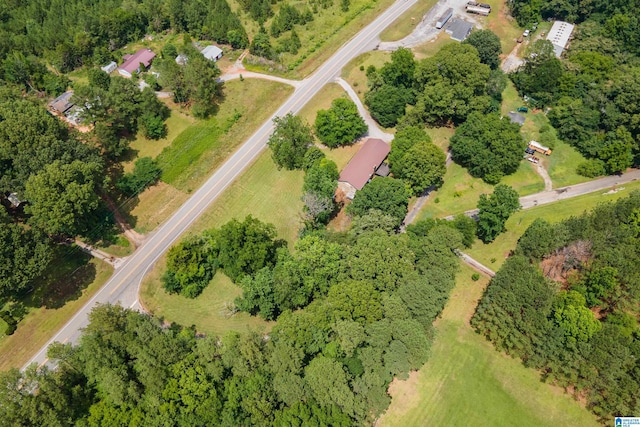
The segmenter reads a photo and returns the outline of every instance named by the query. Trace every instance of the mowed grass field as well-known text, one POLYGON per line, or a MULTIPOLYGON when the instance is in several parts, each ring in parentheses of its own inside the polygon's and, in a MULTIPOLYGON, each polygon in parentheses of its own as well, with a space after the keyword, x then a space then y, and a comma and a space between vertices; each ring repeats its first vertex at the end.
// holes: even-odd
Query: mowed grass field
MULTIPOLYGON (((164 221, 188 198, 190 193, 199 187, 218 166, 224 162, 293 92, 293 87, 280 83, 255 79, 226 81, 224 90, 225 96, 215 117, 191 124, 192 119, 175 112, 177 123, 172 123, 176 127, 184 127, 182 132, 163 148, 156 158, 163 171, 161 181, 136 197, 125 202, 122 208, 128 215, 131 223, 139 233, 147 233, 164 221)), ((153 155, 150 148, 145 148, 146 155, 153 155)), ((150 144, 150 141, 141 141, 140 144, 150 144)), ((171 126, 168 134, 172 136, 171 126)), ((143 148, 137 148, 142 154, 143 148)))
POLYGON ((507 221, 506 226, 507 231, 499 235, 493 243, 485 244, 477 240, 471 249, 465 250, 468 254, 495 271, 501 266, 511 250, 515 249, 517 241, 531 223, 537 218, 541 218, 553 223, 558 222, 566 218, 581 215, 584 211, 589 211, 600 203, 613 201, 626 196, 634 190, 640 189, 640 182, 634 182, 618 187, 616 193, 610 193, 607 189, 554 203, 535 207, 530 209, 518 211, 507 221), (495 257, 495 262, 490 262, 495 257))
MULTIPOLYGON (((493 186, 469 175, 466 169, 459 165, 452 162, 447 169, 442 187, 432 193, 420 213, 418 220, 428 218, 438 218, 461 213, 476 208, 479 197, 484 193, 488 194, 493 192, 493 186)), ((515 174, 505 177, 501 182, 511 186, 522 196, 535 193, 544 190, 544 183, 542 179, 535 171, 530 162, 522 161, 518 170, 515 174)))
POLYGON ((470 280, 474 270, 464 264, 457 276, 456 286, 440 318, 435 322, 436 336, 429 361, 417 372, 412 373, 407 381, 394 381, 390 387, 392 402, 389 408, 376 425, 382 427, 459 426, 487 427, 528 426, 532 427, 581 426, 599 426, 594 416, 560 388, 541 382, 539 373, 522 365, 520 361, 496 351, 490 342, 474 332, 468 323, 489 280, 484 276, 477 282, 470 280))
MULTIPOLYGON (((208 209, 190 229, 189 233, 200 233, 205 230, 221 226, 234 218, 241 220, 250 215, 263 221, 274 224, 279 238, 286 239, 292 249, 302 225, 302 188, 304 175, 302 171, 278 170, 272 160, 270 152, 267 148, 259 157, 208 209)), ((249 329, 268 330, 270 323, 243 313, 237 313, 231 316, 228 308, 241 293, 241 289, 233 284, 224 274, 218 272, 206 290, 195 300, 165 293, 160 279, 165 270, 166 257, 162 257, 142 284, 141 297, 143 304, 154 314, 184 325, 195 324, 199 331, 210 334, 222 335, 229 330, 243 332, 249 329)), ((323 88, 309 103, 301 113, 306 120, 310 120, 318 109, 328 108, 332 100, 344 93, 338 85, 330 84, 323 88)), ((359 147, 358 145, 334 150, 324 149, 325 153, 342 168, 359 147)))
MULTIPOLYGON (((97 259, 93 259, 79 251, 73 251, 55 260, 42 279, 36 282, 34 291, 22 301, 25 312, 24 318, 18 323, 18 327, 14 334, 10 336, 0 335, 0 372, 13 368, 21 368, 69 319, 80 308, 96 293, 111 275, 113 270, 109 265, 97 259)), ((4 322, 0 321, 0 330, 4 331, 4 322)))

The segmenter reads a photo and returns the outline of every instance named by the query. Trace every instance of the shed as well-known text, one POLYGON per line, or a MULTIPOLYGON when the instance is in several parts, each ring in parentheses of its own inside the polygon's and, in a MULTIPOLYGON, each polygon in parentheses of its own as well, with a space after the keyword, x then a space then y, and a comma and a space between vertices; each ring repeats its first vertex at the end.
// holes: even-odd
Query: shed
POLYGON ((441 29, 453 15, 453 8, 448 8, 444 13, 438 20, 436 23, 436 27, 437 29, 441 29))
POLYGON ((449 34, 450 34, 451 38, 456 41, 462 42, 468 37, 472 30, 474 25, 461 19, 452 18, 444 31, 449 34))
POLYGON ((100 68, 106 73, 109 74, 115 70, 116 70, 117 66, 117 62, 113 61, 108 64, 100 68))
POLYGON ((118 72, 125 77, 131 77, 133 73, 143 71, 139 69, 141 63, 145 68, 148 68, 155 57, 155 53, 148 49, 140 49, 132 55, 127 55, 123 56, 124 62, 118 69, 118 72))
POLYGON ((572 33, 574 29, 574 25, 567 22, 561 21, 555 21, 553 24, 551 29, 548 34, 546 39, 550 41, 553 45, 556 57, 560 58, 563 52, 566 48, 569 42, 572 33))
POLYGON ((74 103, 71 102, 71 98, 73 94, 73 91, 67 91, 56 98, 48 104, 51 110, 59 114, 63 114, 73 107, 74 103))
POLYGON ((201 53, 206 58, 215 62, 221 58, 223 54, 223 51, 218 47, 214 45, 212 45, 204 48, 201 53))
POLYGON ((512 111, 508 113, 508 117, 509 117, 512 123, 516 123, 520 125, 520 126, 524 125, 525 119, 525 117, 515 112, 512 111))
POLYGON ((376 175, 385 177, 389 175, 390 171, 389 165, 386 163, 384 162, 376 169, 375 174, 376 175))
POLYGON ((380 167, 381 173, 385 172, 382 166, 385 159, 390 151, 390 145, 380 139, 375 139, 371 138, 366 141, 362 147, 354 156, 340 174, 339 181, 348 184, 356 190, 361 190, 376 172, 380 167))

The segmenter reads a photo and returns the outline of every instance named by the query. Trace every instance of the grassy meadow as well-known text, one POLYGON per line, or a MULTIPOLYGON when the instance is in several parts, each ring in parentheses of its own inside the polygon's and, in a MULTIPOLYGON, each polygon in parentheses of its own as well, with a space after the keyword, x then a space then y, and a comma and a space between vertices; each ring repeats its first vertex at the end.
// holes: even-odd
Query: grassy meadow
POLYGON ((456 285, 446 306, 435 324, 436 336, 429 361, 419 371, 411 373, 409 379, 404 381, 396 380, 390 385, 391 405, 376 425, 380 427, 458 426, 491 427, 511 426, 515 425, 536 427, 553 426, 599 426, 593 415, 560 388, 541 382, 539 373, 522 365, 520 361, 496 351, 490 342, 474 332, 468 323, 489 280, 484 276, 478 281, 470 280, 474 270, 464 264, 457 276, 456 285))

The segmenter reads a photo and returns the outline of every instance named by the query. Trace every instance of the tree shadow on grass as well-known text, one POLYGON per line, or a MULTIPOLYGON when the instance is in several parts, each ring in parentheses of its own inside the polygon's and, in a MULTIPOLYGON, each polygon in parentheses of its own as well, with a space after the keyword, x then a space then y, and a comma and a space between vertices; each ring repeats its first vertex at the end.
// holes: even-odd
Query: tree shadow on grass
POLYGON ((89 262, 92 258, 77 248, 63 247, 58 247, 53 261, 41 279, 37 282, 36 286, 30 294, 25 297, 24 304, 31 307, 44 307, 48 309, 55 309, 63 307, 67 303, 81 297, 82 291, 86 288, 95 280, 97 273, 95 265, 89 262))

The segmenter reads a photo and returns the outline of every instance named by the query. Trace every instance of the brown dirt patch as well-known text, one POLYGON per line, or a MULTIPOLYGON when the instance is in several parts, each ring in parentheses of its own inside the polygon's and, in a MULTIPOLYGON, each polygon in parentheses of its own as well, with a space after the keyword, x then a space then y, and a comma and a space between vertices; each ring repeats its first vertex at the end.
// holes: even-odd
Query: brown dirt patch
POLYGON ((588 262, 591 256, 591 243, 587 241, 578 241, 573 244, 558 250, 552 255, 544 259, 540 264, 544 276, 549 278, 561 284, 563 289, 569 286, 570 278, 583 268, 588 262))

